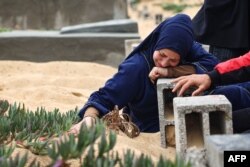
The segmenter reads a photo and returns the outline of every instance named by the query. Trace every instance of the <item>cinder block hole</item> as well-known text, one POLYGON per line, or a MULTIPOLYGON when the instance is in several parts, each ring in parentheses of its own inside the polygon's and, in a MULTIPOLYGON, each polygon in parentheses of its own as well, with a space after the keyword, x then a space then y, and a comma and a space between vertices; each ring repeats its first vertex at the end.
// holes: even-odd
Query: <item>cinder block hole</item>
POLYGON ((163 91, 164 97, 165 111, 164 113, 165 119, 170 120, 174 120, 173 102, 173 98, 177 96, 177 94, 176 93, 172 93, 172 89, 164 89, 163 91))
POLYGON ((187 142, 187 147, 197 146, 195 147, 199 148, 203 148, 204 146, 203 130, 202 121, 202 114, 200 113, 192 112, 194 113, 186 114, 185 117, 186 128, 187 142))
POLYGON ((175 147, 176 144, 175 139, 175 126, 173 125, 168 125, 166 126, 165 126, 166 144, 168 146, 175 147))
POLYGON ((173 103, 165 103, 165 107, 164 114, 166 120, 173 121, 174 119, 174 118, 173 103))
POLYGON ((226 122, 225 112, 221 111, 216 111, 212 112, 209 112, 209 118, 210 132, 211 136, 213 134, 225 134, 226 132, 225 126, 226 122))

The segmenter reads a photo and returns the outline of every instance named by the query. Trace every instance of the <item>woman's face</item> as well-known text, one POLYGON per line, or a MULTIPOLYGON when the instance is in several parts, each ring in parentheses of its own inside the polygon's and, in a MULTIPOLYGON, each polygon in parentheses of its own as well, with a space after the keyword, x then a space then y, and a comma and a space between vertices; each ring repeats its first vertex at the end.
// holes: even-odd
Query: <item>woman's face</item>
POLYGON ((177 53, 169 49, 160 49, 162 50, 158 50, 154 51, 153 55, 153 59, 156 67, 174 67, 178 65, 180 61, 180 55, 177 53))

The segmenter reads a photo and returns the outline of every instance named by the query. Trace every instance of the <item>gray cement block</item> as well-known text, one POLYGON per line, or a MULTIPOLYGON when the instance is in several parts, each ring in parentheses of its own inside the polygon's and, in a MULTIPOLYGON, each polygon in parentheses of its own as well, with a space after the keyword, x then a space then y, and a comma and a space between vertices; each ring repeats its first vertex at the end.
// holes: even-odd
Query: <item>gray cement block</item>
POLYGON ((126 39, 124 45, 125 43, 125 57, 126 57, 140 44, 142 40, 140 39, 126 39))
MULTIPOLYGON (((172 78, 161 78, 157 80, 157 90, 158 108, 159 118, 160 128, 161 142, 161 146, 165 148, 169 146, 175 147, 175 125, 173 107, 173 98, 177 96, 177 94, 172 92, 174 85, 174 84, 170 82, 174 79, 172 78)), ((193 89, 190 89, 185 92, 184 96, 188 96, 192 93, 193 89)))
POLYGON ((171 92, 174 86, 171 82, 173 79, 166 78, 162 78, 157 80, 157 92, 158 106, 159 118, 160 128, 161 142, 161 146, 165 148, 168 146, 175 146, 175 134, 174 129, 175 129, 174 125, 175 125, 174 121, 173 104, 172 106, 173 98, 177 95, 171 92))
POLYGON ((207 151, 207 153, 208 163, 210 167, 224 167, 224 151, 241 151, 250 150, 250 134, 236 134, 232 135, 217 135, 207 136, 205 139, 205 147, 207 151))
POLYGON ((232 121, 232 108, 231 104, 225 96, 221 95, 209 95, 207 96, 181 97, 177 97, 173 99, 174 113, 175 128, 176 144, 176 151, 183 157, 185 157, 185 153, 187 149, 191 147, 204 148, 204 138, 209 135, 220 134, 233 134, 232 121))

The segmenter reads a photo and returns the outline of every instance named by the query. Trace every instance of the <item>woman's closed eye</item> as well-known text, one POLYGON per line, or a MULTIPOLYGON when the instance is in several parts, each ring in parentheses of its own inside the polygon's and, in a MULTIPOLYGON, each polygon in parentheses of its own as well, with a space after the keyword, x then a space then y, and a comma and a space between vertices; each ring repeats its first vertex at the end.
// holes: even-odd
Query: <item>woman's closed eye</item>
POLYGON ((178 63, 179 61, 180 60, 174 59, 169 59, 170 63, 178 63))

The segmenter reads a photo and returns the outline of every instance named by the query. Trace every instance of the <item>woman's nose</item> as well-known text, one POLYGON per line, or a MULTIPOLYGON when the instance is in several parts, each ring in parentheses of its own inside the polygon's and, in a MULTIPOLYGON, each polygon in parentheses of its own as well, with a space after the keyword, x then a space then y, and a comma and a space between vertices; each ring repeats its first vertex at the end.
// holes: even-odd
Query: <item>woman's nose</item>
POLYGON ((169 65, 169 63, 167 59, 163 59, 160 64, 162 68, 163 67, 168 67, 169 65))

